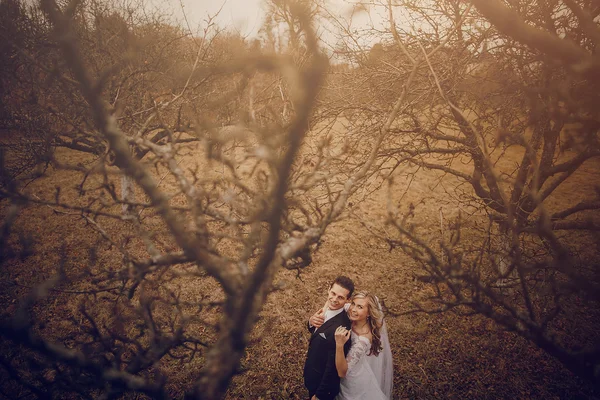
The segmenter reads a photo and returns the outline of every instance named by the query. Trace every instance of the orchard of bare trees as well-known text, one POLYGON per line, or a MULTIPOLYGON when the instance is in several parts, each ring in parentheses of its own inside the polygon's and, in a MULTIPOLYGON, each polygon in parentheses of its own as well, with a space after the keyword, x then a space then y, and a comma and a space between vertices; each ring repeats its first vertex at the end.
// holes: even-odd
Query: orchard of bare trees
POLYGON ((262 26, 256 37, 245 37, 208 15, 197 28, 174 21, 143 2, 120 0, 40 1, 0 0, 0 308, 0 396, 7 398, 90 398, 305 399, 301 373, 308 341, 305 325, 334 277, 344 273, 364 288, 371 288, 384 302, 394 362, 394 398, 595 398, 600 396, 600 214, 600 55, 600 3, 595 0, 387 0, 348 3, 330 0, 265 0, 262 26))

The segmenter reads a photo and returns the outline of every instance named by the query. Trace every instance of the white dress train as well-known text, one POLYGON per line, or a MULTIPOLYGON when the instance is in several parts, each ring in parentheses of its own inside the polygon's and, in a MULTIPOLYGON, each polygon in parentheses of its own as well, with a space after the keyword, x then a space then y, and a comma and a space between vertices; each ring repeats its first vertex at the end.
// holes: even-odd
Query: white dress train
POLYGON ((351 334, 351 348, 346 358, 348 365, 346 377, 341 379, 340 388, 340 392, 335 400, 387 400, 391 399, 393 379, 393 371, 391 359, 391 352, 386 330, 385 341, 382 330, 382 344, 384 348, 382 352, 377 356, 368 354, 370 350, 371 343, 367 337, 356 335, 353 331, 351 334))

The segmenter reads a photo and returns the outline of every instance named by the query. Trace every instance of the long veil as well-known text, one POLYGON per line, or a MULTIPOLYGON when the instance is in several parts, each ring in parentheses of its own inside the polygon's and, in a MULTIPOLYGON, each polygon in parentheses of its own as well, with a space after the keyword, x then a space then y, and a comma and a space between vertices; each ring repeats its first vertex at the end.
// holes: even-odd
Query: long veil
POLYGON ((384 320, 381 330, 381 342, 383 349, 377 356, 371 356, 367 357, 368 363, 378 381, 380 387, 382 391, 388 399, 392 399, 393 383, 393 362, 386 324, 384 320))

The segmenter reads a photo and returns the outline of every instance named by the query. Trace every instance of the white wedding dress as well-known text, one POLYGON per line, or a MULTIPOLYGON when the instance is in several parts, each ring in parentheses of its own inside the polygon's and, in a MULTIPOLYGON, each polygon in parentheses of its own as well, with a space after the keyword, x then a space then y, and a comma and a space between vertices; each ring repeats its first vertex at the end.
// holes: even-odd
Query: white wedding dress
POLYGON ((371 343, 367 337, 357 335, 353 331, 351 334, 351 347, 346 358, 348 366, 346 377, 341 379, 340 388, 340 392, 335 400, 391 400, 393 384, 393 368, 391 352, 385 323, 382 330, 382 343, 383 349, 377 356, 368 354, 370 350, 371 343))

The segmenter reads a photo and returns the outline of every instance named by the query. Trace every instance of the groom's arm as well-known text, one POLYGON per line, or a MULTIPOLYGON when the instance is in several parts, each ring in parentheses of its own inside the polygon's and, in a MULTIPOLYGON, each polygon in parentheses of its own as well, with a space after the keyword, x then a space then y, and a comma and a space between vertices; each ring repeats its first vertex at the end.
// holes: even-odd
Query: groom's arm
POLYGON ((314 334, 314 333, 317 328, 318 327, 313 326, 310 324, 310 320, 308 321, 307 322, 307 327, 310 333, 313 334, 314 334))

